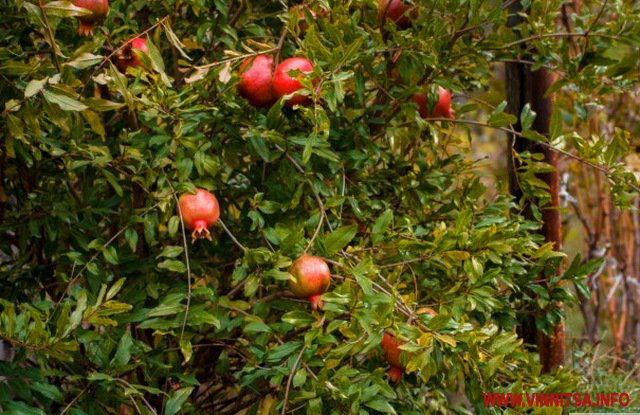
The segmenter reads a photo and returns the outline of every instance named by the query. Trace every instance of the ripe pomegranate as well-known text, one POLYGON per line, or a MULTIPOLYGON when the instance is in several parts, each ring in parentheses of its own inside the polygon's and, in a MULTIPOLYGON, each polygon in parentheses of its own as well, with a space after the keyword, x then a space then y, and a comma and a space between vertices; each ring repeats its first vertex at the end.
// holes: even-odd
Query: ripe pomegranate
POLYGON ((193 231, 192 236, 192 243, 201 238, 206 238, 212 240, 208 228, 218 220, 220 213, 219 203, 214 195, 206 190, 198 188, 195 194, 184 194, 179 197, 179 210, 178 215, 182 214, 185 226, 189 229, 193 231))
POLYGON ((239 68, 240 76, 240 80, 237 85, 238 92, 243 97, 248 100, 251 105, 264 108, 269 107, 277 100, 272 90, 273 64, 273 57, 265 55, 259 55, 254 58, 249 58, 244 61, 239 68))
POLYGON ((414 102, 418 105, 418 109, 420 114, 423 118, 427 118, 431 117, 436 118, 448 118, 452 119, 455 117, 455 113, 451 108, 451 92, 448 90, 438 86, 439 99, 432 111, 428 111, 428 98, 423 94, 415 94, 412 98, 414 102))
MULTIPOLYGON (((272 82, 273 91, 277 98, 293 93, 302 88, 299 78, 305 76, 304 73, 308 73, 313 71, 313 64, 305 58, 296 57, 283 60, 276 68, 272 82), (298 70, 302 72, 294 77, 288 71, 298 70)), ((294 95, 284 104, 290 107, 294 105, 307 105, 312 102, 308 96, 294 95)))
POLYGON ((403 0, 379 0, 379 19, 381 22, 385 18, 393 21, 401 28, 406 28, 410 26, 411 20, 417 18, 417 11, 413 5, 405 3, 403 0))
POLYGON ((299 298, 306 298, 310 301, 312 309, 316 310, 322 308, 322 301, 320 297, 327 289, 330 284, 330 271, 326 262, 321 257, 307 255, 303 255, 295 260, 289 269, 289 273, 293 276, 295 280, 289 280, 289 286, 292 292, 299 298))
POLYGON ((132 66, 133 67, 142 65, 142 61, 138 53, 148 54, 149 50, 145 39, 141 37, 138 37, 131 40, 120 52, 117 58, 116 63, 118 69, 124 73, 128 67, 132 66))
POLYGON ((384 352, 386 359, 391 366, 389 373, 389 377, 393 382, 397 382, 402 376, 404 372, 404 366, 401 361, 400 355, 402 351, 398 348, 401 344, 392 334, 385 332, 382 339, 381 346, 384 352))
MULTIPOLYGON (((392 333, 387 331, 383 335, 381 346, 384 352, 386 359, 391 366, 389 373, 390 379, 394 382, 400 380, 404 372, 404 365, 402 364, 401 357, 402 350, 398 348, 404 343, 399 342, 392 333)), ((422 307, 417 310, 415 314, 427 314, 433 317, 437 315, 436 311, 429 307, 422 307)))
POLYGON ((109 0, 72 0, 72 2, 76 7, 80 7, 88 10, 92 12, 91 14, 79 16, 77 17, 80 22, 78 30, 78 34, 81 36, 91 36, 94 24, 103 20, 107 15, 109 11, 109 0))

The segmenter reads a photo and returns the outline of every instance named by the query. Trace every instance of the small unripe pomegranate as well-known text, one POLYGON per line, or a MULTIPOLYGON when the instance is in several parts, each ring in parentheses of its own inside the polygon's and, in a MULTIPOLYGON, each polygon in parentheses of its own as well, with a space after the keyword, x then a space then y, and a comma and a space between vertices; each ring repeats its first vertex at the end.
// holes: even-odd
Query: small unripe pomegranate
POLYGON ((378 0, 379 8, 379 20, 382 21, 386 18, 393 21, 401 28, 406 28, 410 26, 411 20, 417 18, 417 11, 413 5, 405 3, 403 0, 378 0))
POLYGON ((327 289, 330 284, 330 271, 326 262, 321 257, 307 255, 303 255, 295 260, 288 271, 294 278, 294 280, 289 280, 289 286, 292 292, 299 298, 306 298, 310 301, 312 309, 316 310, 322 308, 322 301, 320 297, 327 289))
POLYGON ((193 231, 192 236, 192 243, 201 238, 206 238, 212 240, 208 228, 217 222, 220 214, 219 203, 214 195, 206 190, 198 188, 195 194, 183 194, 179 199, 179 209, 178 216, 181 213, 185 225, 188 229, 193 231))
POLYGON ((240 80, 237 85, 238 92, 243 97, 248 100, 251 105, 263 108, 270 107, 277 99, 272 90, 273 64, 273 57, 265 55, 259 55, 254 58, 249 58, 244 61, 239 68, 240 80))
POLYGON ((452 119, 455 117, 455 113, 451 108, 451 92, 448 90, 438 86, 438 92, 439 98, 434 108, 430 112, 428 108, 428 98, 423 94, 416 94, 412 97, 413 101, 417 104, 420 115, 424 118, 448 118, 452 119))
POLYGON ((141 37, 138 37, 131 40, 120 52, 118 58, 117 56, 116 65, 120 71, 125 72, 127 68, 131 66, 133 67, 142 65, 142 61, 138 53, 148 54, 149 50, 145 39, 141 37))
POLYGON ((77 17, 80 22, 78 29, 78 34, 82 36, 91 36, 93 27, 95 23, 100 22, 106 17, 109 11, 109 0, 72 0, 72 2, 76 7, 80 7, 88 10, 92 12, 91 14, 79 16, 77 17))
MULTIPOLYGON (((272 82, 273 91, 277 98, 294 93, 303 87, 299 80, 305 74, 313 71, 313 64, 305 58, 295 57, 283 60, 276 68, 272 82), (289 71, 298 70, 303 73, 294 76, 290 75, 289 71)), ((285 105, 290 107, 294 105, 307 105, 312 102, 308 96, 299 95, 295 95, 288 99, 285 105)))

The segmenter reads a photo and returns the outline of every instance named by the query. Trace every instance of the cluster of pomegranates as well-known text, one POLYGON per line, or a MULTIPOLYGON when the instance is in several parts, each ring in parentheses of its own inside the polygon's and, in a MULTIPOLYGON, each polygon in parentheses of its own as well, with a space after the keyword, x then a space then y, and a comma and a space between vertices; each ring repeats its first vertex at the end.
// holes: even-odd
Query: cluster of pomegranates
MULTIPOLYGON (((92 36, 94 25, 103 21, 106 17, 109 11, 109 0, 71 0, 75 6, 88 10, 91 14, 81 15, 77 17, 79 21, 78 34, 82 36, 92 36)), ((126 42, 118 51, 115 58, 115 63, 119 70, 123 72, 129 67, 141 66, 142 64, 139 53, 148 54, 148 46, 145 38, 137 37, 126 42)))
MULTIPOLYGON (((274 68, 273 56, 265 55, 259 55, 244 60, 239 69, 240 80, 237 85, 238 93, 246 99, 255 107, 266 108, 271 106, 280 98, 286 95, 293 94, 302 88, 300 78, 313 71, 313 64, 308 59, 300 57, 289 58, 284 60, 274 68)), ((295 105, 307 105, 311 103, 311 99, 307 96, 295 94, 286 101, 285 105, 291 107, 295 105)))

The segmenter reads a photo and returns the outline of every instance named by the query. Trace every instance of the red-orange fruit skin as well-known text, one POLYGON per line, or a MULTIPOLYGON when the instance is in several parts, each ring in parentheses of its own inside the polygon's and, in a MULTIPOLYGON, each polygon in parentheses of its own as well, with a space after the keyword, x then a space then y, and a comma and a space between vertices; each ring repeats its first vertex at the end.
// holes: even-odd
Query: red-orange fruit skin
POLYGON ((411 24, 411 20, 417 18, 417 11, 413 5, 405 3, 403 0, 379 0, 379 20, 381 21, 385 18, 393 21, 401 28, 408 28, 411 24))
POLYGON ((236 86, 240 95, 249 101, 252 106, 262 108, 267 108, 274 104, 276 99, 272 89, 273 67, 273 57, 266 55, 259 55, 254 58, 249 58, 244 61, 239 68, 240 80, 236 86))
POLYGON ((79 16, 77 17, 80 22, 78 30, 78 34, 82 36, 91 36, 92 34, 93 25, 97 22, 102 21, 107 15, 109 11, 109 0, 72 0, 72 2, 75 6, 90 10, 93 14, 79 16))
POLYGON ((303 255, 295 260, 289 269, 289 273, 294 276, 295 281, 289 279, 289 287, 296 297, 309 299, 313 309, 322 308, 322 303, 319 296, 326 291, 331 283, 330 270, 326 262, 321 257, 307 255, 303 255))
POLYGON ((119 70, 124 73, 128 67, 142 66, 142 61, 138 53, 147 54, 149 53, 149 51, 146 39, 138 36, 137 38, 131 39, 127 45, 122 50, 120 56, 116 59, 116 64, 119 70))
POLYGON ((208 228, 217 222, 220 214, 220 209, 218 201, 214 195, 207 190, 198 188, 195 194, 183 194, 179 199, 179 209, 178 214, 181 213, 185 225, 188 229, 193 231, 193 240, 200 238, 206 238, 211 239, 209 235, 208 228))
POLYGON ((400 355, 402 351, 398 347, 402 344, 391 334, 385 332, 382 341, 381 346, 385 354, 386 359, 390 365, 401 369, 404 367, 401 361, 400 355))
POLYGON ((412 97, 413 101, 417 104, 420 115, 424 118, 445 118, 454 119, 454 113, 451 109, 451 93, 449 90, 439 87, 438 89, 439 99, 432 111, 429 113, 428 106, 428 98, 423 94, 416 94, 412 97))
MULTIPOLYGON (((294 93, 303 87, 298 79, 306 73, 313 71, 313 65, 308 59, 299 57, 285 59, 275 68, 272 84, 273 91, 277 98, 294 93), (289 75, 288 71, 299 70, 301 73, 295 76, 289 75)), ((294 95, 285 102, 285 105, 291 107, 295 105, 307 105, 311 103, 311 99, 307 96, 299 95, 294 95)))

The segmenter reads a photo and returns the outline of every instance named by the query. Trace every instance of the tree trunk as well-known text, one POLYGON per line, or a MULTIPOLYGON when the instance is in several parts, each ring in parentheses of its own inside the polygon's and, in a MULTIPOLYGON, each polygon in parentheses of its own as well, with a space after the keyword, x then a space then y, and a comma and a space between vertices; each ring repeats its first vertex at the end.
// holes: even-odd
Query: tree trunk
MULTIPOLYGON (((546 92, 553 82, 555 76, 544 69, 531 71, 530 66, 522 63, 506 63, 506 87, 509 113, 519 115, 523 107, 528 103, 533 111, 537 114, 532 129, 543 135, 548 135, 553 102, 551 97, 545 97, 546 92)), ((559 250, 561 246, 561 225, 559 208, 559 185, 558 158, 556 153, 534 142, 521 138, 510 136, 508 144, 509 164, 509 177, 510 191, 516 198, 520 198, 523 194, 517 179, 517 167, 513 152, 527 151, 544 154, 546 162, 556 169, 552 172, 539 175, 541 180, 548 184, 552 202, 542 210, 543 226, 541 231, 547 242, 554 242, 554 250, 559 250)), ((546 372, 563 364, 564 358, 564 326, 561 322, 554 329, 554 334, 550 336, 536 330, 534 318, 522 322, 519 333, 528 344, 537 344, 543 369, 546 372)), ((522 131, 519 121, 514 127, 518 131, 522 131)))

